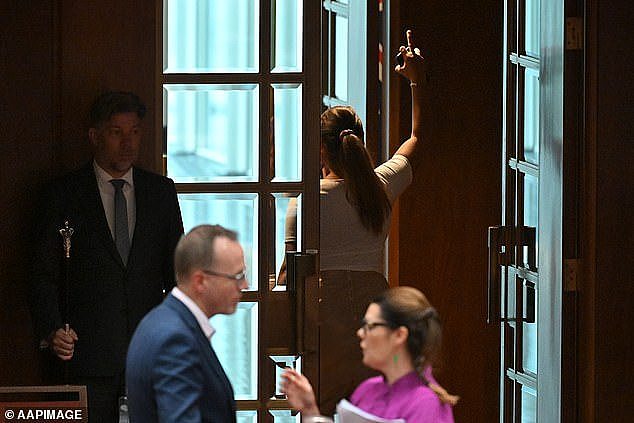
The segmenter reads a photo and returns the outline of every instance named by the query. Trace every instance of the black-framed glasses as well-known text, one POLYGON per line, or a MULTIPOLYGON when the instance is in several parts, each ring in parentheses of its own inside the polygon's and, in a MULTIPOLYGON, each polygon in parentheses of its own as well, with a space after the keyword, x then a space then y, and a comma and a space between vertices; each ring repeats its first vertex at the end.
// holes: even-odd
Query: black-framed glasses
POLYGON ((218 272, 206 269, 202 269, 202 272, 210 276, 216 276, 226 278, 232 280, 237 283, 241 282, 245 280, 246 280, 247 274, 246 268, 241 271, 235 274, 230 274, 218 272))
POLYGON ((363 332, 365 334, 370 331, 377 327, 390 327, 390 325, 386 322, 367 322, 364 318, 361 322, 361 324, 360 328, 363 332))

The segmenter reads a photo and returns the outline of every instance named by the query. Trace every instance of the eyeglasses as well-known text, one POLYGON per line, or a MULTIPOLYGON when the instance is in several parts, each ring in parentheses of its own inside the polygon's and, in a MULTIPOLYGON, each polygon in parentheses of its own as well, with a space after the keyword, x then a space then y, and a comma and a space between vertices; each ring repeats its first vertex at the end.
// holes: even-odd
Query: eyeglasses
POLYGON ((247 272, 245 268, 241 271, 235 274, 230 274, 212 271, 213 270, 202 269, 202 272, 208 275, 212 276, 216 276, 226 278, 232 280, 237 283, 239 283, 245 280, 247 276, 247 272))
POLYGON ((360 329, 364 332, 362 333, 367 334, 367 332, 372 331, 374 328, 382 326, 385 327, 390 327, 390 325, 386 322, 367 322, 364 318, 361 322, 361 326, 360 329))

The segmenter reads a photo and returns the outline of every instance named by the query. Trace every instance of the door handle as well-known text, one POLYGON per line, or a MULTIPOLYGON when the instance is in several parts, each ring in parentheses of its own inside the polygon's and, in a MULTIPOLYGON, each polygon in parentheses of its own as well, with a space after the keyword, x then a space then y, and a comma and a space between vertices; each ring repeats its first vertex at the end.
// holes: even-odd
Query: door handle
POLYGON ((501 321, 501 313, 500 309, 501 297, 501 265, 507 265, 507 252, 502 252, 501 249, 505 244, 505 240, 503 235, 507 232, 503 226, 493 226, 488 228, 488 267, 487 290, 487 324, 496 323, 501 321))
POLYGON ((291 311, 290 315, 292 320, 291 325, 291 330, 294 341, 291 350, 298 355, 303 355, 305 348, 304 338, 306 289, 306 279, 311 276, 317 273, 317 252, 310 252, 306 253, 298 252, 286 252, 287 278, 287 290, 291 299, 291 311))
MULTIPOLYGON (((488 228, 488 267, 487 290, 487 323, 499 323, 505 320, 502 316, 501 311, 502 272, 501 267, 513 264, 516 260, 517 254, 516 247, 522 247, 526 246, 528 249, 528 256, 524 258, 527 266, 529 270, 536 270, 536 228, 524 226, 519 227, 503 226, 493 226, 488 228)), ((532 299, 534 302, 534 295, 532 299)))

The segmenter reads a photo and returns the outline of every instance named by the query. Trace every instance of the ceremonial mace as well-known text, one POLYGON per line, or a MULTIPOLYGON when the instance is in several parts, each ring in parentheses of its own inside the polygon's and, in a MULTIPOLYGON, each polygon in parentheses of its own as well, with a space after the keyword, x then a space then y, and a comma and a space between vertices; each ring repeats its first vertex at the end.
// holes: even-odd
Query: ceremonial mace
MULTIPOLYGON (((65 324, 64 328, 66 333, 68 334, 70 330, 69 313, 69 273, 70 261, 71 237, 75 230, 69 226, 69 221, 65 219, 64 227, 60 228, 59 232, 63 239, 64 259, 64 296, 65 300, 64 309, 64 317, 65 324)), ((68 362, 65 362, 64 371, 65 382, 68 382, 68 362)))

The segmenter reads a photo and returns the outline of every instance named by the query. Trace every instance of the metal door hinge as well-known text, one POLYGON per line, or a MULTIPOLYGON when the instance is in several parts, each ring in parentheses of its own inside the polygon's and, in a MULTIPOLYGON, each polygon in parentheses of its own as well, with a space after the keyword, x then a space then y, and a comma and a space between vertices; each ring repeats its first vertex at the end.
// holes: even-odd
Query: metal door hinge
POLYGON ((579 263, 579 259, 564 259, 564 275, 563 288, 565 292, 577 292, 577 285, 579 263))
POLYGON ((565 40, 566 50, 582 50, 584 43, 584 34, 583 17, 566 17, 566 25, 565 40))

